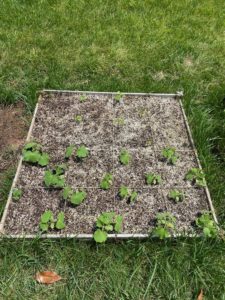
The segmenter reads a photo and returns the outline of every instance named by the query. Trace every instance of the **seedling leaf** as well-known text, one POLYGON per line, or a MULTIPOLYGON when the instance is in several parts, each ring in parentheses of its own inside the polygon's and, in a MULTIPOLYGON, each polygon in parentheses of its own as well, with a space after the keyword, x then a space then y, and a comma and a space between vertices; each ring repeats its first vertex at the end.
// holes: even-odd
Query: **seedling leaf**
POLYGON ((130 196, 130 201, 131 203, 135 201, 136 201, 137 197, 138 197, 138 193, 135 191, 133 191, 130 196))
POLYGON ((108 190, 111 186, 113 181, 113 177, 112 174, 108 173, 106 173, 103 178, 101 182, 100 183, 100 188, 104 190, 108 190))
POLYGON ((115 224, 114 228, 117 233, 119 233, 122 229, 122 227, 123 217, 119 215, 117 215, 115 219, 115 224))
POLYGON ((56 225, 55 224, 56 229, 59 229, 60 230, 65 228, 64 218, 65 218, 63 211, 62 213, 61 211, 58 215, 56 225))
POLYGON ((12 199, 16 201, 17 201, 21 198, 22 194, 22 190, 17 188, 14 188, 12 192, 12 199))
POLYGON ((176 149, 174 148, 167 147, 169 148, 164 148, 162 152, 162 155, 165 160, 170 164, 175 165, 178 159, 178 155, 176 153, 176 149))
POLYGON ((64 200, 68 200, 71 196, 73 192, 70 186, 65 186, 67 187, 64 187, 62 195, 64 200))
POLYGON ((123 150, 120 152, 119 159, 121 163, 121 164, 126 165, 128 165, 129 164, 131 160, 131 156, 127 150, 123 150))
POLYGON ((100 230, 102 229, 97 229, 94 234, 94 240, 98 243, 103 243, 107 240, 107 236, 108 236, 106 231, 100 230))
POLYGON ((202 230, 205 237, 216 237, 218 230, 216 225, 214 221, 210 212, 206 212, 201 215, 201 216, 196 219, 196 225, 202 230))
POLYGON ((82 146, 78 148, 76 152, 76 156, 80 159, 86 158, 89 154, 89 150, 84 146, 82 146))
POLYGON ((53 215, 52 211, 48 210, 44 212, 41 216, 41 223, 48 223, 48 222, 53 220, 53 215))
POLYGON ((123 198, 128 198, 130 194, 128 187, 124 186, 121 186, 119 190, 119 194, 120 198, 125 199, 123 198))
POLYGON ((82 95, 81 94, 79 98, 80 102, 83 102, 87 100, 87 95, 85 94, 82 95))
POLYGON ((119 90, 116 95, 115 94, 114 98, 116 102, 120 102, 122 100, 123 96, 123 95, 119 90))
POLYGON ((40 158, 38 162, 39 165, 43 167, 48 165, 49 163, 49 155, 46 153, 42 153, 40 158))
POLYGON ((71 157, 73 153, 75 146, 73 145, 71 145, 67 147, 65 153, 65 158, 67 159, 71 157))
POLYGON ((157 185, 161 183, 162 181, 161 176, 153 173, 149 173, 145 175, 146 179, 146 183, 149 185, 157 185))
POLYGON ((41 157, 41 154, 37 151, 31 152, 33 151, 28 151, 24 152, 23 156, 23 160, 27 162, 36 163, 38 163, 41 157))
POLYGON ((76 192, 72 194, 70 200, 72 204, 77 205, 81 204, 86 198, 86 194, 87 196, 86 192, 82 191, 76 191, 76 192))
POLYGON ((189 170, 185 177, 185 179, 190 181, 197 185, 197 186, 201 187, 205 187, 206 185, 205 175, 201 169, 197 168, 193 168, 189 170))
POLYGON ((168 198, 174 200, 176 202, 178 202, 183 201, 183 200, 185 196, 185 194, 183 192, 176 189, 172 190, 171 190, 168 195, 168 198))

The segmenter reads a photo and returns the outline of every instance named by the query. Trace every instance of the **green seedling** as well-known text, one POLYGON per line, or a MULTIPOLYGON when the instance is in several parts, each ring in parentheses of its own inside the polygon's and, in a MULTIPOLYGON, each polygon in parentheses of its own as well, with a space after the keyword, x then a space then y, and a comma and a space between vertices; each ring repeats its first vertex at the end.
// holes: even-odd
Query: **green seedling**
POLYGON ((184 192, 180 191, 176 189, 172 190, 171 190, 168 195, 168 198, 174 200, 176 202, 180 202, 184 200, 185 196, 184 192))
POLYGON ((113 124, 116 125, 121 126, 125 125, 125 119, 122 117, 117 117, 119 118, 115 118, 113 121, 113 124))
POLYGON ((79 205, 80 204, 86 199, 87 195, 85 191, 76 191, 74 192, 70 186, 65 186, 67 187, 64 187, 62 195, 63 199, 70 202, 75 205, 79 205))
POLYGON ((33 164, 37 164, 43 167, 48 165, 49 161, 49 155, 46 153, 42 152, 42 146, 39 144, 35 142, 30 142, 26 144, 23 149, 22 152, 23 161, 33 164))
POLYGON ((76 115, 74 118, 74 119, 77 123, 81 123, 83 119, 84 118, 80 115, 76 115))
POLYGON ((216 237, 218 233, 218 229, 214 221, 210 212, 204 212, 201 216, 196 219, 196 224, 202 231, 204 236, 207 237, 216 237))
POLYGON ((148 110, 147 109, 143 107, 144 108, 140 108, 138 111, 138 114, 140 118, 146 118, 144 117, 148 116, 148 110))
POLYGON ((162 155, 165 161, 167 161, 168 164, 175 165, 179 157, 178 156, 176 153, 176 149, 174 148, 173 148, 167 147, 169 148, 164 148, 162 152, 162 155))
POLYGON ((158 213, 156 216, 156 225, 155 229, 153 229, 152 233, 154 237, 159 237, 159 239, 163 239, 171 236, 171 233, 174 231, 175 227, 176 218, 170 213, 169 212, 166 212, 162 213, 158 213))
POLYGON ((103 178, 101 182, 100 183, 100 188, 104 190, 108 190, 111 186, 113 182, 113 178, 112 174, 108 173, 106 173, 103 178))
POLYGON ((12 191, 12 199, 16 201, 17 201, 21 198, 22 194, 22 190, 17 188, 14 188, 12 191))
POLYGON ((132 157, 131 156, 127 150, 123 150, 120 152, 119 159, 120 163, 124 165, 128 165, 131 161, 132 157))
POLYGON ((128 187, 124 186, 121 186, 119 190, 119 195, 121 199, 125 199, 129 201, 131 203, 137 200, 138 193, 135 191, 131 191, 128 187))
POLYGON ((96 222, 96 226, 97 228, 94 234, 94 240, 98 243, 102 243, 106 241, 108 236, 108 232, 113 232, 113 231, 118 233, 121 231, 122 227, 123 217, 119 215, 116 215, 115 212, 103 212, 98 218, 96 222))
POLYGON ((205 175, 201 169, 197 168, 193 168, 189 170, 185 177, 185 179, 190 181, 200 187, 205 187, 206 185, 205 175))
POLYGON ((66 169, 65 165, 59 165, 54 168, 55 169, 50 170, 46 170, 44 176, 44 182, 46 186, 46 187, 51 188, 63 188, 65 184, 65 177, 64 179, 65 167, 66 169))
POLYGON ((152 145, 152 143, 153 143, 151 138, 147 140, 146 139, 145 146, 146 147, 148 147, 152 145))
POLYGON ((118 103, 122 101, 124 95, 120 92, 118 91, 116 95, 114 96, 114 100, 118 103))
POLYGON ((67 147, 65 153, 65 159, 69 159, 72 155, 75 148, 75 146, 73 145, 71 145, 67 147))
POLYGON ((87 99, 87 95, 85 94, 81 95, 80 94, 79 100, 81 103, 86 101, 87 99))
POLYGON ((161 183, 162 181, 161 176, 153 173, 147 173, 145 176, 147 185, 157 185, 161 183))
POLYGON ((40 221, 39 226, 42 232, 44 232, 50 230, 56 229, 60 230, 65 228, 64 217, 64 213, 62 212, 59 213, 56 220, 54 218, 53 214, 51 210, 46 210, 41 216, 41 217, 40 221))
POLYGON ((87 157, 89 154, 89 150, 84 146, 79 147, 76 151, 76 156, 78 159, 82 159, 87 157))

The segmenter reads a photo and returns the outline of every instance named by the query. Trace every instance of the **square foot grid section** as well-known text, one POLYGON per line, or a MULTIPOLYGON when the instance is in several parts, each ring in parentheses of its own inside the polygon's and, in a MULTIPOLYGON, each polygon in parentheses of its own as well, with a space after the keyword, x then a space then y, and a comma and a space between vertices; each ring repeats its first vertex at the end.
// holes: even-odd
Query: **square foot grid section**
POLYGON ((94 233, 97 216, 106 211, 113 211, 122 215, 124 219, 122 233, 127 234, 147 234, 155 224, 155 217, 158 212, 171 212, 176 217, 179 230, 190 231, 198 213, 205 210, 209 210, 207 197, 204 189, 197 189, 184 179, 188 170, 198 165, 188 134, 180 105, 178 99, 125 94, 121 102, 115 102, 113 94, 86 93, 87 99, 80 101, 83 93, 45 93, 38 105, 38 109, 30 139, 39 142, 43 147, 43 151, 49 153, 51 159, 48 167, 42 168, 23 163, 15 186, 23 190, 22 198, 17 202, 11 201, 6 218, 4 229, 6 234, 26 235, 39 233, 39 223, 41 214, 46 210, 51 209, 55 217, 62 210, 65 215, 66 228, 59 232, 52 230, 49 234, 57 234, 61 236, 69 234, 90 234, 94 233), (90 155, 83 161, 78 161, 73 157, 66 161, 67 167, 65 174, 66 183, 74 190, 85 190, 87 197, 85 201, 76 207, 63 200, 62 191, 47 189, 43 182, 45 169, 50 169, 57 164, 65 163, 65 149, 70 145, 85 145, 89 150, 90 155), (175 166, 168 165, 162 159, 162 150, 166 147, 175 147, 179 158, 175 166), (123 184, 138 193, 137 201, 132 204, 118 197, 119 189, 123 184), (168 197, 169 190, 177 188, 185 192, 185 200, 180 203, 173 203, 168 197), (148 187, 144 176, 148 173, 160 174, 163 182, 158 186, 148 187), (111 173, 113 177, 113 183, 109 191, 104 191, 99 188, 100 181, 106 173, 111 173), (127 150, 131 156, 131 161, 126 167, 120 163, 119 157, 122 150, 127 150))

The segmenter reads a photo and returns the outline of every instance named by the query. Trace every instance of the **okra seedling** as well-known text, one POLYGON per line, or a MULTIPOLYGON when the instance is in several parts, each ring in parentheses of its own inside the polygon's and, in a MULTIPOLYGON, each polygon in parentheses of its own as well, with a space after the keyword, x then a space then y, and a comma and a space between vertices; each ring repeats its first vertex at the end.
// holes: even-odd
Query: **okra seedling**
POLYGON ((214 221, 210 212, 204 212, 201 216, 196 219, 196 224, 202 231, 204 236, 207 237, 216 237, 218 233, 218 229, 215 222, 214 221))
POLYGON ((145 176, 146 181, 147 185, 157 185, 161 183, 162 181, 161 176, 153 173, 147 173, 145 176))
POLYGON ((12 191, 12 199, 16 201, 17 201, 21 198, 22 194, 22 190, 18 188, 14 188, 12 191))
POLYGON ((190 181, 200 187, 205 187, 206 185, 205 175, 201 169, 197 168, 193 168, 189 170, 185 177, 185 179, 190 181))
POLYGON ((176 189, 172 190, 171 190, 168 195, 168 198, 174 200, 175 202, 179 202, 184 201, 182 200, 186 197, 185 196, 184 192, 180 191, 176 189))
POLYGON ((65 180, 64 175, 66 166, 64 165, 59 165, 57 166, 51 170, 46 170, 44 176, 44 182, 46 186, 46 187, 51 188, 63 188, 65 184, 65 180))
POLYGON ((132 203, 133 202, 137 199, 138 193, 135 191, 130 190, 129 188, 125 186, 121 186, 119 190, 119 195, 121 199, 127 199, 128 201, 132 203))
POLYGON ((175 165, 179 157, 178 156, 176 153, 176 149, 174 148, 167 147, 169 148, 164 148, 162 152, 162 155, 165 161, 167 161, 167 163, 174 165, 175 165))
POLYGON ((128 165, 131 161, 132 157, 131 156, 127 150, 123 150, 120 152, 119 159, 120 163, 124 165, 128 165))
POLYGON ((97 228, 94 234, 94 240, 98 243, 102 243, 106 241, 108 236, 108 232, 113 232, 113 231, 118 233, 121 231, 122 227, 123 217, 119 215, 116 215, 115 212, 104 212, 97 218, 96 225, 97 228))

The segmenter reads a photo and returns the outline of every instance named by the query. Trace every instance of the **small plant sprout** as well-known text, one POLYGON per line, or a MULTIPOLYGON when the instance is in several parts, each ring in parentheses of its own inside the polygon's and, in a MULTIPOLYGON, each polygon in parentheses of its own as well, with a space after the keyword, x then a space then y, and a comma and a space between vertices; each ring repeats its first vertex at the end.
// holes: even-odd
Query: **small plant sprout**
POLYGON ((12 199, 16 201, 17 201, 21 198, 22 194, 22 190, 18 188, 13 188, 12 193, 12 199))
POLYGON ((33 164, 37 164, 43 167, 48 165, 49 161, 49 155, 46 153, 42 152, 42 146, 39 144, 35 142, 28 142, 24 147, 22 151, 23 162, 24 161, 33 164))
POLYGON ((86 101, 87 99, 87 95, 86 94, 82 94, 81 96, 80 94, 79 100, 81 103, 86 101))
POLYGON ((46 170, 44 176, 44 182, 46 186, 46 187, 51 188, 63 188, 65 184, 65 180, 64 175, 66 166, 64 165, 59 165, 54 168, 55 169, 50 170, 46 170))
POLYGON ((63 212, 59 212, 59 213, 56 220, 54 219, 53 212, 50 210, 46 210, 41 216, 41 217, 40 221, 39 226, 42 232, 43 232, 55 229, 61 230, 65 228, 64 218, 64 214, 63 212))
POLYGON ((136 191, 131 191, 128 187, 124 186, 121 186, 119 190, 119 195, 121 199, 125 199, 129 201, 131 203, 137 200, 138 194, 136 191))
POLYGON ((150 137, 147 141, 146 139, 145 146, 146 147, 148 147, 152 145, 153 143, 151 138, 150 137))
POLYGON ((80 204, 86 199, 87 195, 85 191, 76 191, 74 192, 70 186, 65 186, 67 187, 64 187, 62 195, 63 199, 70 202, 71 203, 75 205, 79 205, 80 204))
POLYGON ((124 126, 125 124, 125 119, 122 117, 117 117, 119 118, 115 118, 113 121, 113 124, 116 126, 124 126))
POLYGON ((74 118, 74 119, 77 123, 81 123, 83 119, 84 118, 80 115, 76 115, 74 118))
POLYGON ((145 176, 146 181, 147 185, 157 185, 161 183, 162 181, 161 176, 153 173, 147 173, 145 176))
POLYGON ((159 237, 159 239, 163 239, 171 236, 171 234, 175 228, 175 225, 176 219, 172 214, 168 212, 163 212, 165 213, 158 213, 156 216, 156 225, 155 229, 153 229, 152 233, 154 237, 159 237))
POLYGON ((100 188, 104 190, 108 190, 111 186, 113 182, 113 175, 109 173, 106 173, 103 178, 101 182, 100 183, 100 188))
POLYGON ((216 237, 218 232, 218 229, 214 221, 210 212, 204 212, 201 216, 196 219, 196 224, 202 231, 204 236, 207 237, 216 237))
POLYGON ((124 165, 128 165, 131 161, 132 157, 131 156, 127 150, 123 150, 120 152, 119 159, 120 163, 124 165))
POLYGON ((73 145, 71 145, 67 147, 65 153, 65 159, 69 159, 72 155, 75 148, 75 146, 73 145))
POLYGON ((176 153, 176 149, 174 148, 167 147, 169 148, 164 148, 162 152, 162 155, 164 159, 168 164, 175 165, 179 157, 178 156, 176 153))
POLYGON ((200 187, 205 187, 206 185, 205 175, 201 169, 197 168, 193 168, 189 170, 185 177, 185 179, 190 181, 194 184, 195 184, 200 187))
POLYGON ((89 155, 89 150, 83 145, 79 147, 76 151, 76 157, 81 160, 85 158, 89 155))
POLYGON ((168 198, 171 199, 176 202, 180 202, 184 200, 185 196, 184 192, 180 191, 176 189, 172 190, 171 190, 168 195, 168 198))
POLYGON ((123 217, 119 215, 116 215, 115 212, 104 212, 97 218, 96 225, 97 228, 94 234, 94 240, 98 243, 102 243, 106 241, 108 236, 108 233, 111 232, 115 232, 119 233, 121 231, 122 227, 123 217))
POLYGON ((120 92, 118 91, 116 95, 114 96, 114 100, 118 103, 122 101, 124 95, 120 92))

